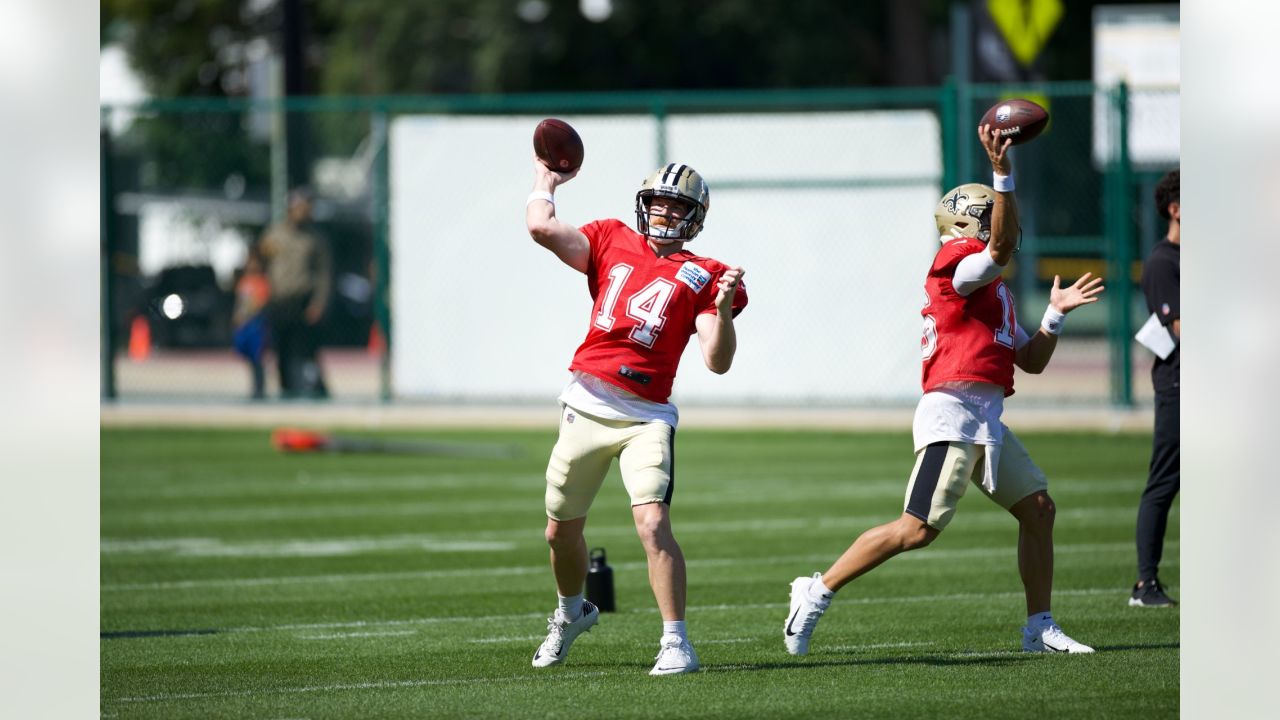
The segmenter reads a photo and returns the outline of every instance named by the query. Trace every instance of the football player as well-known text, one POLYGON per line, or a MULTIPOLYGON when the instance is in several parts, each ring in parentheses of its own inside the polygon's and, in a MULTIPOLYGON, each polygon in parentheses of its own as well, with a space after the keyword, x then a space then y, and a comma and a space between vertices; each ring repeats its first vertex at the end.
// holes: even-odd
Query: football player
POLYGON ((526 205, 527 228, 532 238, 573 269, 585 274, 592 301, 589 330, 570 363, 571 378, 559 397, 561 412, 559 435, 546 470, 546 535, 560 603, 548 623, 548 635, 531 660, 534 668, 563 664, 573 641, 599 621, 599 609, 582 596, 589 555, 583 533, 589 509, 614 458, 619 461, 623 482, 630 496, 635 526, 647 556, 650 583, 664 622, 659 651, 650 675, 670 675, 696 671, 700 664, 685 629, 686 568, 681 550, 673 535, 669 515, 675 485, 674 438, 679 413, 668 400, 680 358, 691 335, 697 335, 706 367, 721 375, 729 370, 737 347, 733 318, 748 304, 742 269, 691 253, 683 248, 702 231, 709 206, 709 190, 701 175, 685 164, 671 163, 648 176, 635 196, 636 231, 617 219, 599 220, 577 228, 556 216, 554 191, 577 174, 552 171, 535 158, 535 183, 526 205))
POLYGON ((960 185, 943 196, 935 212, 941 245, 926 275, 922 346, 924 392, 912 422, 916 461, 905 495, 904 512, 898 519, 863 532, 826 572, 797 578, 791 584, 790 611, 784 623, 784 643, 789 654, 805 655, 815 628, 837 590, 899 553, 927 546, 947 527, 969 482, 1015 517, 1019 525, 1018 566, 1024 587, 1028 617, 1022 633, 1023 651, 1089 653, 1093 649, 1066 636, 1050 614, 1055 506, 1047 491, 1047 480, 1014 434, 1001 421, 1004 399, 1013 393, 1014 365, 1030 373, 1043 372, 1054 350, 1067 313, 1098 300, 1102 281, 1087 274, 1065 288, 1055 277, 1041 326, 1030 336, 1016 323, 1014 297, 1000 275, 1016 250, 1020 234, 1008 140, 1001 141, 998 131, 983 125, 977 131, 994 170, 994 188, 979 184, 960 185))

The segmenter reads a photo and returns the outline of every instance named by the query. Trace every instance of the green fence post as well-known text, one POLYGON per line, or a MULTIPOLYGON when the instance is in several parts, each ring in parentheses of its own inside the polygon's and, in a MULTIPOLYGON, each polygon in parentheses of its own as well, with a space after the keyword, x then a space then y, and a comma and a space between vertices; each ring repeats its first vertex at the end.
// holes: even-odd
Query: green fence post
POLYGON ((959 129, 957 105, 958 101, 958 84, 953 77, 949 76, 941 87, 939 99, 943 168, 943 175, 941 192, 945 192, 950 188, 958 186, 961 182, 958 178, 958 156, 960 145, 958 135, 959 129))
POLYGON ((955 114, 952 119, 952 131, 956 140, 955 152, 957 177, 955 185, 971 182, 975 182, 974 153, 977 143, 968 144, 972 138, 976 137, 977 118, 973 115, 974 92, 972 84, 966 81, 957 83, 955 114))
POLYGON ((1127 85, 1122 82, 1110 93, 1110 111, 1107 117, 1112 124, 1109 135, 1114 143, 1106 176, 1106 213, 1110 255, 1108 286, 1110 310, 1111 399, 1115 405, 1133 407, 1132 378, 1132 346, 1133 324, 1131 315, 1133 244, 1132 226, 1133 202, 1131 181, 1132 171, 1129 150, 1128 128, 1129 114, 1127 85))
POLYGON ((651 105, 651 111, 655 119, 656 127, 656 135, 655 139, 657 160, 655 167, 659 168, 667 163, 667 133, 666 120, 668 111, 664 101, 655 97, 651 105))
POLYGON ((102 114, 102 128, 100 132, 100 250, 101 256, 100 279, 100 367, 101 397, 114 400, 117 396, 114 367, 115 349, 115 308, 113 300, 112 264, 115 251, 114 232, 114 197, 112 189, 112 174, 110 124, 110 110, 104 110, 102 114))
POLYGON ((392 334, 390 304, 391 264, 389 242, 389 161, 388 155, 389 131, 388 107, 380 101, 372 111, 371 128, 376 150, 373 177, 372 197, 374 229, 374 251, 376 274, 374 301, 374 319, 383 336, 383 347, 380 362, 380 398, 385 403, 392 401, 391 362, 392 334))

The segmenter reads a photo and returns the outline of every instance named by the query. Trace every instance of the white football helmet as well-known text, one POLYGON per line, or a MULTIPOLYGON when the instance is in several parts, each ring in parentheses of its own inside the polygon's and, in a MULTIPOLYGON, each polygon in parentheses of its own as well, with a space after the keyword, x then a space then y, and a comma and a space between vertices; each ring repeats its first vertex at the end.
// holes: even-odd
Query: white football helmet
POLYGON ((701 175, 687 165, 671 163, 651 174, 642 184, 635 201, 638 232, 662 244, 692 240, 702 230, 709 207, 709 188, 701 175), (653 197, 662 197, 678 200, 689 206, 689 210, 683 219, 674 225, 656 226, 650 223, 650 202, 653 197))
POLYGON ((991 217, 996 193, 994 189, 976 182, 955 187, 942 197, 937 206, 934 213, 938 231, 941 236, 977 238, 983 242, 988 242, 990 238, 991 217))

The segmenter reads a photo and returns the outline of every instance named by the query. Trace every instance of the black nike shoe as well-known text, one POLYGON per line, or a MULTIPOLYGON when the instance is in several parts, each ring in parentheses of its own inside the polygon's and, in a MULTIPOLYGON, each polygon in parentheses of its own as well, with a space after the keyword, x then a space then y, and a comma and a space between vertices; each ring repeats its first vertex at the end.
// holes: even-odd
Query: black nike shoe
POLYGON ((1130 607, 1170 607, 1178 604, 1167 595, 1158 578, 1153 578, 1143 582, 1140 587, 1137 583, 1133 588, 1129 602, 1130 607))

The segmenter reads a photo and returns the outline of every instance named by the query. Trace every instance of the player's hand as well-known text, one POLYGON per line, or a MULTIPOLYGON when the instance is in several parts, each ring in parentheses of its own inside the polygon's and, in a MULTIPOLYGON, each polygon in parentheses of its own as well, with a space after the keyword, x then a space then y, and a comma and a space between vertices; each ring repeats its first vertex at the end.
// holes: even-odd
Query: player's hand
POLYGON ((994 172, 1006 176, 1010 175, 1012 170, 1011 161, 1007 154, 1007 150, 1012 144, 1012 138, 1007 138, 1003 140, 999 137, 999 130, 993 128, 989 125, 979 125, 978 134, 981 144, 987 153, 994 172))
POLYGON ((544 190, 552 193, 556 187, 574 178, 579 173, 580 167, 571 172, 563 173, 551 169, 540 160, 535 153, 533 157, 534 175, 534 184, 535 190, 544 190))
POLYGON ((1097 302, 1104 289, 1102 278, 1098 277, 1090 280, 1092 274, 1087 272, 1072 284, 1066 288, 1060 287, 1061 278, 1055 274, 1053 285, 1050 292, 1050 305, 1059 311, 1065 314, 1083 305, 1097 302))
POLYGON ((730 267, 722 274, 717 283, 717 294, 715 302, 718 312, 724 314, 731 313, 734 299, 738 288, 741 284, 745 271, 739 267, 730 267))

